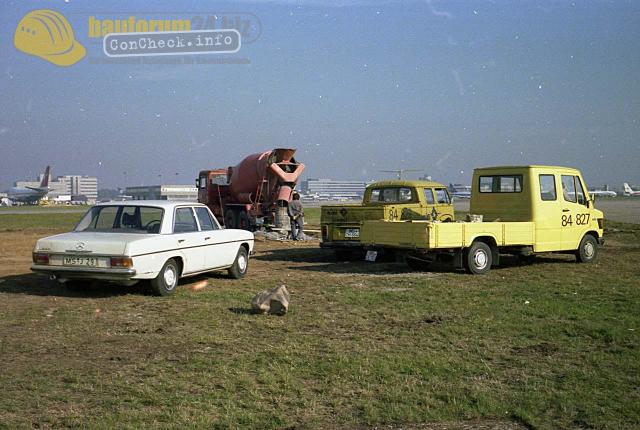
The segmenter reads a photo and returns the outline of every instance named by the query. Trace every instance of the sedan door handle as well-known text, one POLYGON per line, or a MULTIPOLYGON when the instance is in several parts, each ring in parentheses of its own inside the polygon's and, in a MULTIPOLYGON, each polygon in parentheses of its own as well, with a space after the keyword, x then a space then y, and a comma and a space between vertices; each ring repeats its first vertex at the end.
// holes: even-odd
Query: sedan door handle
POLYGON ((209 240, 212 238, 210 237, 205 237, 204 240, 209 240))
POLYGON ((562 212, 568 212, 571 210, 569 209, 562 209, 562 212))
POLYGON ((185 242, 185 240, 183 239, 179 239, 178 242, 179 244, 185 242))

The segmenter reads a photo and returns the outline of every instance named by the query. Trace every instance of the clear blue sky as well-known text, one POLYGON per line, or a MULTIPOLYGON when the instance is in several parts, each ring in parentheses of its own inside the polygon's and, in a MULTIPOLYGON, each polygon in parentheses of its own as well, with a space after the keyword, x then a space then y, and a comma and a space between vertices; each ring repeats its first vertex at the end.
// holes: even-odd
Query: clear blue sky
POLYGON ((126 185, 132 185, 162 182, 192 183, 198 170, 236 164, 244 155, 276 147, 298 147, 298 159, 307 164, 306 177, 328 177, 344 179, 377 179, 386 176, 379 169, 420 168, 442 182, 469 182, 473 167, 503 164, 558 164, 580 167, 591 187, 606 183, 619 187, 623 180, 640 184, 640 3, 631 1, 453 1, 312 1, 166 2, 164 7, 137 1, 87 2, 82 1, 2 2, 0 9, 2 55, 0 59, 0 190, 7 188, 16 180, 35 176, 51 163, 54 174, 96 174, 102 188, 126 185), (88 16, 107 17, 207 16, 226 12, 249 12, 260 18, 261 36, 228 58, 249 59, 249 64, 160 65, 156 64, 93 64, 90 59, 104 59, 100 45, 87 37, 88 16), (12 39, 17 23, 30 9, 51 8, 66 16, 89 55, 72 67, 62 68, 15 50, 12 39))

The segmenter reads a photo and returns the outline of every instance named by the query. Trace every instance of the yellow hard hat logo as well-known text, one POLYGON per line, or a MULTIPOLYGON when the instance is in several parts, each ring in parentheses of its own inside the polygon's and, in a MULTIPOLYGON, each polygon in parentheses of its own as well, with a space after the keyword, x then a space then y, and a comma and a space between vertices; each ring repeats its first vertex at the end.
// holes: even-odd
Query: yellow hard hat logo
POLYGON ((82 59, 86 54, 86 49, 75 39, 73 30, 66 18, 56 11, 43 9, 30 12, 22 18, 17 27, 14 37, 14 44, 17 49, 27 54, 36 56, 59 66, 70 66, 82 59))

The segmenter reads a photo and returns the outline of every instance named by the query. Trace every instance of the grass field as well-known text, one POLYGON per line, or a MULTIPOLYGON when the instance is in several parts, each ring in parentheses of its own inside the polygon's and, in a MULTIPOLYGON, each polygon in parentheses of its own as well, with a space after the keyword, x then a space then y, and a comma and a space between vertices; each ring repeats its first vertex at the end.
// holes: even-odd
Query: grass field
MULTIPOLYGON (((608 222, 607 243, 597 264, 577 265, 570 256, 544 255, 526 267, 507 257, 504 266, 478 278, 437 265, 432 273, 412 273, 401 263, 336 262, 331 253, 319 249, 317 243, 258 242, 247 277, 237 282, 220 275, 185 280, 174 297, 160 298, 145 295, 141 287, 90 286, 72 291, 29 272, 30 252, 35 239, 71 227, 82 214, 48 214, 43 217, 4 215, 0 219, 0 355, 3 368, 0 374, 0 427, 91 427, 320 428, 368 428, 378 426, 414 428, 640 428, 640 358, 638 336, 640 328, 640 225, 608 222), (285 283, 292 293, 290 313, 283 317, 250 315, 248 302, 257 291, 285 283), (195 292, 193 285, 206 280, 206 288, 195 292)), ((308 223, 316 215, 307 211, 308 223)))

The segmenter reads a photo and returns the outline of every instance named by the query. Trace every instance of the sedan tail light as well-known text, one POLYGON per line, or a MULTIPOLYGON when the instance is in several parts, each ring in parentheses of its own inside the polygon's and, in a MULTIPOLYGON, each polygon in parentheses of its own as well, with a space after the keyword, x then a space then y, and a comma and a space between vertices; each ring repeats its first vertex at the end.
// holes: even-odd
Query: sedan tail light
POLYGON ((33 251, 32 256, 33 263, 43 265, 48 265, 49 263, 49 254, 45 253, 40 253, 34 252, 33 251))
POLYGON ((128 257, 111 257, 110 259, 110 263, 111 267, 117 267, 128 268, 133 266, 133 263, 132 258, 128 257))

